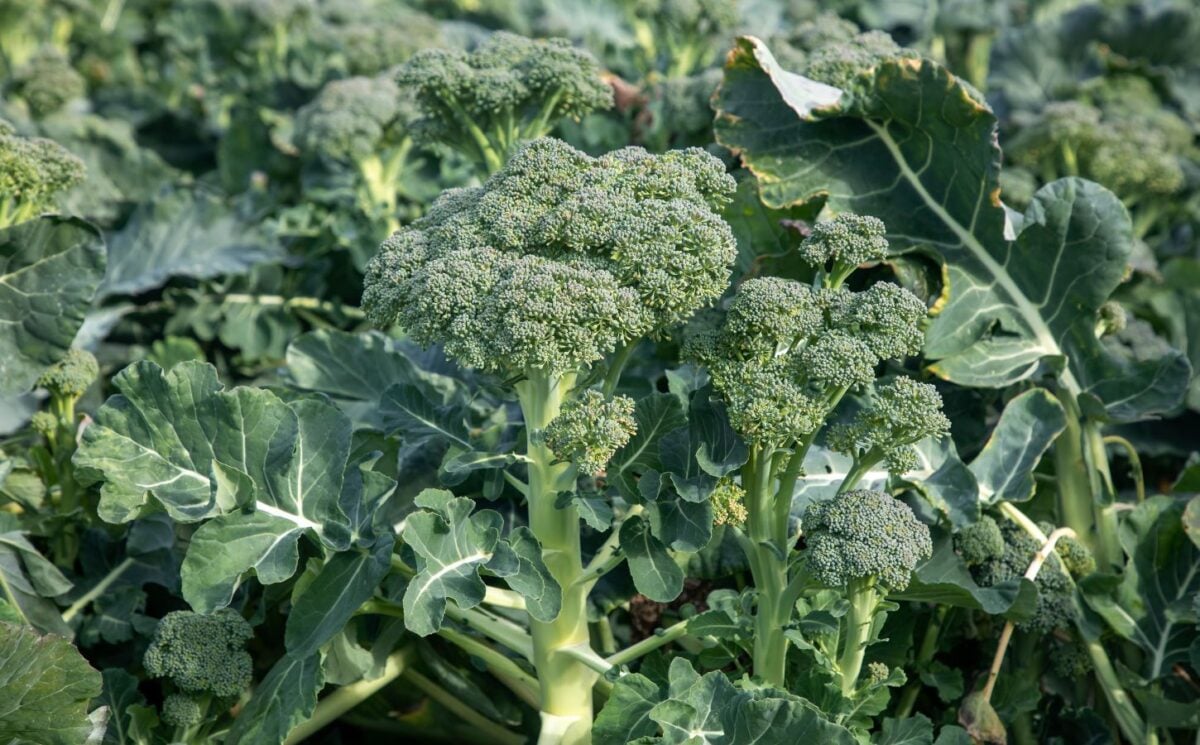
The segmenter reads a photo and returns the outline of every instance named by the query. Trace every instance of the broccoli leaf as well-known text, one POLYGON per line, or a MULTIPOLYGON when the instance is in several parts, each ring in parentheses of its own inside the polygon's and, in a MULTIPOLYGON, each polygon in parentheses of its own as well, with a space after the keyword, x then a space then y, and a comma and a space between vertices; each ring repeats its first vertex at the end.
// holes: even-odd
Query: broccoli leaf
POLYGON ((607 473, 609 481, 615 483, 626 497, 635 497, 638 493, 637 478, 649 470, 663 471, 663 465, 660 458, 660 441, 665 435, 687 424, 679 398, 670 394, 656 393, 642 398, 637 402, 634 414, 636 425, 635 433, 628 443, 615 453, 608 466, 607 473))
POLYGON ((231 745, 277 745, 283 742, 291 731, 302 722, 311 717, 316 705, 318 694, 325 683, 320 654, 302 656, 288 654, 275 664, 263 681, 256 686, 254 696, 236 719, 225 742, 231 745))
POLYGON ((389 569, 393 542, 389 539, 378 541, 371 551, 351 551, 334 554, 294 601, 286 626, 285 645, 289 654, 300 656, 314 654, 346 625, 363 603, 370 599, 389 569))
POLYGON ((619 538, 622 551, 626 554, 631 575, 638 591, 653 600, 660 602, 670 602, 678 596, 682 589, 684 574, 660 540, 653 535, 650 524, 635 514, 624 522, 620 529, 619 538))
POLYGON ((927 330, 925 350, 937 375, 968 386, 1001 387, 1032 376, 1044 362, 1068 359, 1059 379, 1070 393, 1098 398, 1112 419, 1135 419, 1170 410, 1181 400, 1190 372, 1186 359, 1175 350, 1143 361, 1122 357, 1099 343, 1094 332, 1095 314, 1122 279, 1132 247, 1130 218, 1115 196, 1100 186, 1077 179, 1063 179, 1039 189, 1024 215, 1012 218, 999 200, 996 118, 974 89, 932 61, 901 58, 883 61, 845 92, 782 70, 762 41, 743 36, 728 59, 724 84, 718 94, 717 137, 758 176, 761 196, 769 206, 781 207, 821 200, 834 210, 875 215, 888 226, 891 245, 901 251, 936 251, 946 262, 951 295, 927 330))
POLYGON ((0 604, 15 621, 30 625, 39 630, 69 636, 70 630, 63 620, 57 606, 52 599, 69 591, 73 585, 55 566, 50 560, 43 556, 21 531, 0 532, 0 604))
POLYGON ((81 220, 45 217, 0 230, 0 397, 27 392, 45 368, 61 359, 75 339, 105 271, 104 243, 96 229, 81 220))
POLYGON ((93 720, 88 717, 88 703, 102 692, 101 674, 93 669, 67 639, 53 635, 41 636, 31 628, 0 623, 0 741, 16 743, 38 743, 42 745, 77 745, 103 732, 102 726, 97 733, 96 721, 103 722, 106 711, 101 709, 93 720))
POLYGON ((978 480, 980 498, 990 503, 1001 501, 1022 502, 1032 498, 1035 486, 1033 472, 1044 454, 1066 425, 1065 413, 1057 400, 1044 389, 1037 388, 1021 394, 1008 403, 984 448, 969 465, 978 480))

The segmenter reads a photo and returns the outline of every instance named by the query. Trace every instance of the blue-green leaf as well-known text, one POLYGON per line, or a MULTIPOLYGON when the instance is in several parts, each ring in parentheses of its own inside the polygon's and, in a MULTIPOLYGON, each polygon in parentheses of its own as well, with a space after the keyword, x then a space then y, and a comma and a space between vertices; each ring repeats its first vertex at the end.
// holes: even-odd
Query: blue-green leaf
POLYGON ((675 599, 682 590, 683 578, 682 571, 660 540, 653 535, 648 522, 635 515, 622 524, 619 535, 621 549, 626 554, 630 572, 637 590, 651 599, 660 602, 669 602, 675 599))
POLYGON ((980 498, 991 504, 1001 501, 1022 502, 1032 498, 1035 486, 1033 472, 1043 455, 1066 425, 1066 417, 1061 405, 1052 395, 1043 389, 1037 388, 1021 394, 1007 404, 989 440, 969 466, 978 481, 980 498))

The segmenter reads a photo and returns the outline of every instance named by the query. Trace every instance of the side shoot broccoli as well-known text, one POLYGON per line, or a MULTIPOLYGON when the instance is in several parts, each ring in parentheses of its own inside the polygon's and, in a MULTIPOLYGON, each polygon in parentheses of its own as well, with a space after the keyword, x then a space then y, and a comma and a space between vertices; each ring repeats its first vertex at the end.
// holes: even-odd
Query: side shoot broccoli
MULTIPOLYGON (((1036 608, 1031 618, 1016 625, 1018 629, 1041 634, 1071 627, 1079 612, 1075 596, 1074 582, 1065 570, 1056 544, 1056 554, 1049 557, 1039 572, 1035 581, 1038 592, 1036 608)), ((1003 552, 995 558, 972 567, 972 573, 979 584, 986 587, 1022 577, 1042 545, 1014 522, 1003 520, 998 524, 1004 543, 1003 552)), ((1062 550, 1070 557, 1070 563, 1078 569, 1087 568, 1090 555, 1079 541, 1071 539, 1059 539, 1066 544, 1062 550)), ((1094 558, 1090 564, 1094 569, 1094 558)))
POLYGON ((0 229, 24 222, 53 209, 58 196, 82 182, 85 173, 84 162, 50 139, 20 136, 8 122, 0 118, 0 229))
POLYGON ((805 561, 814 578, 823 585, 843 592, 849 606, 845 619, 838 666, 842 679, 842 693, 849 698, 856 690, 866 646, 876 638, 886 614, 882 604, 889 591, 899 591, 907 588, 914 568, 932 555, 932 543, 928 527, 918 521, 908 506, 884 493, 870 490, 849 490, 828 501, 815 503, 805 513, 803 522, 807 539, 805 561))
POLYGON ((69 513, 79 506, 77 490, 71 459, 75 451, 78 424, 75 405, 99 376, 99 366, 94 356, 85 350, 71 348, 63 359, 46 369, 38 379, 37 386, 50 394, 45 409, 34 415, 31 424, 45 439, 46 449, 35 449, 44 483, 57 490, 57 506, 65 513, 69 513))
MULTIPOLYGON (((563 590, 561 611, 553 622, 532 622, 534 659, 541 685, 541 707, 544 717, 591 723, 594 672, 571 654, 571 648, 589 644, 587 596, 595 579, 583 572, 579 510, 557 498, 576 489, 578 472, 598 473, 634 430, 630 400, 612 396, 627 352, 641 339, 663 333, 724 293, 736 251, 733 234, 716 212, 732 195, 736 185, 719 160, 699 148, 653 155, 640 148, 626 148, 595 159, 558 140, 543 137, 524 145, 480 187, 445 191, 424 216, 386 240, 366 271, 363 305, 369 319, 380 327, 400 326, 419 344, 440 344, 448 356, 464 366, 498 374, 513 383, 525 421, 527 481, 518 486, 527 496, 530 528, 540 544, 545 564, 563 590), (600 391, 578 386, 585 371, 607 362, 608 374, 600 391)), ((479 71, 492 68, 481 61, 513 44, 528 51, 533 43, 504 36, 477 52, 479 71)), ((508 81, 518 80, 555 57, 538 55, 508 81)), ((479 82, 469 77, 463 82, 469 92, 479 82)), ((554 53, 576 54, 554 43, 554 53)))
POLYGON ((205 731, 217 722, 216 713, 227 707, 249 687, 252 678, 253 662, 244 645, 254 636, 250 624, 234 610, 225 608, 208 615, 182 610, 170 613, 160 620, 151 643, 143 658, 143 664, 150 677, 166 679, 172 689, 165 698, 162 710, 163 722, 176 728, 173 742, 202 742, 205 731))
POLYGON ((328 169, 351 168, 355 174, 356 200, 359 211, 371 218, 386 222, 389 234, 400 228, 397 216, 398 200, 404 189, 404 178, 413 144, 406 125, 415 115, 411 105, 394 82, 386 78, 353 77, 327 83, 312 101, 299 109, 296 115, 294 141, 303 153, 328 169))
POLYGON ((18 69, 13 77, 11 94, 24 102, 33 118, 39 119, 57 112, 70 102, 86 94, 86 81, 71 65, 68 59, 55 47, 44 47, 18 69))
MULTIPOLYGON (((787 645, 783 629, 790 619, 795 598, 784 590, 792 584, 786 557, 795 543, 789 518, 792 495, 807 453, 846 393, 871 387, 879 363, 919 352, 926 309, 921 300, 897 285, 880 282, 861 292, 849 291, 844 282, 859 265, 885 258, 888 248, 883 224, 876 218, 846 214, 814 226, 798 253, 818 271, 812 285, 775 277, 753 278, 742 283, 723 314, 709 313, 691 325, 684 339, 684 355, 708 367, 714 386, 726 402, 731 425, 748 442, 751 454, 739 473, 745 497, 747 547, 758 593, 755 671, 773 685, 782 685, 787 645)), ((937 391, 929 385, 902 376, 877 388, 864 409, 851 422, 831 429, 828 444, 854 458, 854 464, 840 488, 852 490, 867 470, 883 460, 897 474, 910 470, 917 463, 912 445, 923 438, 944 436, 949 427, 937 391)))
POLYGON ((690 76, 707 67, 731 44, 739 19, 738 0, 622 0, 637 49, 635 64, 642 77, 651 77, 658 73, 667 78, 681 78, 690 76))
POLYGON ((400 86, 414 95, 422 117, 413 122, 413 136, 423 144, 442 143, 472 158, 490 175, 499 169, 523 142, 546 136, 563 117, 577 120, 591 111, 611 107, 612 93, 595 59, 563 39, 534 40, 506 32, 496 32, 472 52, 450 49, 429 49, 416 53, 396 74, 400 86))

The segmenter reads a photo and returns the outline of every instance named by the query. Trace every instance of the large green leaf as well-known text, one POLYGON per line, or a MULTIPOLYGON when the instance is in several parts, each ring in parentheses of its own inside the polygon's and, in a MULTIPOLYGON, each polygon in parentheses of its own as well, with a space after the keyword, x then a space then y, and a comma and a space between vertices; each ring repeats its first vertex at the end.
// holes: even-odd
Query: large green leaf
POLYGON ((93 669, 67 639, 53 635, 41 636, 31 628, 0 623, 0 742, 36 745, 81 745, 96 732, 95 722, 88 717, 88 703, 102 691, 101 674, 93 669))
POLYGON ((325 564, 314 579, 305 586, 302 593, 294 601, 286 623, 285 645, 289 654, 301 657, 314 654, 343 628, 363 604, 372 597, 380 582, 389 570, 393 542, 389 539, 379 541, 371 551, 350 551, 334 554, 325 564))
POLYGON ((606 704, 595 720, 593 738, 596 745, 624 745, 645 736, 654 735, 657 731, 657 725, 650 717, 650 712, 662 698, 659 688, 652 680, 640 674, 634 673, 619 677, 606 704))
POLYGON ((1090 606, 1104 617, 1112 631, 1136 644, 1144 653, 1142 676, 1151 682, 1169 673, 1175 664, 1189 662, 1189 648, 1198 637, 1194 601, 1200 590, 1200 549, 1187 537, 1183 521, 1187 500, 1164 496, 1155 496, 1136 506, 1121 525, 1120 540, 1129 558, 1119 585, 1110 592, 1100 583, 1084 583, 1084 596, 1090 606))
POLYGON ((46 367, 61 359, 74 340, 105 271, 104 243, 96 229, 81 220, 45 217, 0 230, 0 397, 28 391, 46 367))
POLYGON ((1139 361, 1100 344, 1094 333, 1095 313, 1122 279, 1133 242, 1128 214, 1113 194, 1095 184, 1068 178, 1041 188, 1023 216, 1011 216, 999 199, 996 119, 977 91, 932 61, 907 58, 884 60, 846 92, 782 70, 761 40, 743 36, 727 60, 725 81, 718 94, 717 136, 758 176, 762 200, 772 208, 824 200, 831 209, 878 216, 886 223, 894 250, 931 252, 946 260, 949 297, 927 330, 926 354, 938 374, 962 385, 1000 387, 1030 377, 1046 362, 1069 359, 1059 378, 1070 393, 1096 396, 1115 419, 1133 419, 1173 409, 1182 397, 1189 374, 1187 360, 1177 352, 1139 361))
POLYGON ((1065 413, 1057 400, 1045 390, 1039 388, 1022 393, 1007 404, 989 440, 969 466, 979 484, 979 498, 992 504, 1000 501, 1021 502, 1032 498, 1035 486, 1033 472, 1043 455, 1067 424, 1065 413))
POLYGON ((244 576, 253 571, 263 583, 281 582, 294 574, 298 559, 298 540, 311 533, 333 550, 345 550, 352 542, 369 543, 362 524, 352 524, 347 513, 357 514, 364 483, 350 457, 351 423, 336 407, 315 398, 285 402, 267 390, 246 388, 224 390, 211 366, 195 362, 180 363, 168 373, 152 363, 139 361, 114 377, 113 384, 119 391, 97 412, 95 422, 85 430, 75 462, 81 475, 102 481, 100 515, 111 522, 124 522, 159 506, 179 522, 207 521, 193 535, 183 567, 183 595, 197 610, 206 611, 225 605, 244 576), (356 478, 345 478, 352 468, 356 478))
POLYGON ((651 599, 660 602, 671 602, 681 593, 684 578, 682 571, 660 540, 653 535, 649 522, 636 515, 626 520, 620 528, 619 537, 621 549, 626 555, 630 572, 637 590, 651 599))
POLYGON ((221 198, 198 189, 168 187, 153 200, 141 204, 123 228, 111 240, 108 269, 99 293, 103 296, 139 293, 162 285, 172 277, 213 278, 221 275, 242 273, 259 263, 281 260, 285 255, 283 247, 270 240, 254 220, 238 214, 221 198))
POLYGON ((50 560, 43 556, 22 531, 0 532, 0 605, 6 608, 9 617, 43 631, 69 636, 71 631, 63 620, 58 607, 53 599, 71 590, 73 585, 50 560))
POLYGON ((727 743, 721 714, 726 704, 736 696, 737 691, 723 672, 713 671, 702 676, 695 672, 687 658, 677 657, 672 661, 669 671, 669 698, 653 707, 648 716, 659 725, 663 733, 662 742, 666 745, 714 745, 727 743))
POLYGON ((320 654, 301 656, 288 654, 282 658, 255 689, 255 694, 236 719, 225 741, 229 745, 279 745, 295 727, 312 716, 320 690, 325 685, 320 654))
POLYGON ((655 393, 641 399, 637 402, 635 410, 636 432, 627 444, 615 453, 608 466, 607 477, 629 498, 635 498, 638 494, 637 480, 639 476, 650 470, 663 471, 660 455, 660 440, 666 435, 688 424, 679 398, 671 394, 655 393))

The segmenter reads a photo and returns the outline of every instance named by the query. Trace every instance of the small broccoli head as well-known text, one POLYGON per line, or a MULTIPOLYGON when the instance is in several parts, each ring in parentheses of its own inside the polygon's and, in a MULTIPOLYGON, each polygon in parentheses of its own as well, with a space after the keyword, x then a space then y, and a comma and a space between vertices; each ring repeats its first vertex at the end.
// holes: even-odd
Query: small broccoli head
POLYGON ((1082 643, 1075 641, 1055 645, 1050 655, 1051 668, 1059 676, 1069 680, 1074 680, 1088 675, 1093 670, 1093 662, 1087 650, 1082 643))
POLYGON ((355 163, 376 154, 401 136, 406 118, 412 114, 395 83, 385 78, 354 77, 327 83, 313 100, 297 111, 293 141, 304 152, 346 163, 355 163))
POLYGON ((740 357, 749 358, 772 359, 778 353, 818 334, 824 326, 823 308, 818 296, 808 285, 777 277, 761 277, 747 280, 741 284, 726 313, 723 335, 728 348, 740 357))
POLYGON ((529 143, 480 188, 445 191, 420 221, 388 238, 368 267, 362 304, 371 321, 383 327, 399 322, 420 344, 443 343, 446 353, 464 366, 498 372, 578 370, 602 359, 619 345, 660 332, 684 320, 724 291, 736 248, 731 230, 714 211, 735 187, 720 161, 698 148, 653 155, 632 147, 594 159, 557 140, 546 138, 529 143))
POLYGON ((608 108, 612 102, 612 89, 602 80, 599 65, 591 56, 564 39, 534 40, 506 32, 496 32, 472 52, 450 49, 428 49, 417 53, 397 71, 397 80, 401 87, 413 93, 422 116, 413 126, 414 136, 426 143, 441 142, 476 159, 490 172, 499 168, 521 142, 547 135, 562 118, 578 119, 596 109, 608 108))
POLYGON ((18 136, 7 122, 0 121, 0 228, 23 222, 52 209, 59 195, 82 182, 85 173, 84 162, 50 139, 18 136))
POLYGON ((58 50, 52 47, 45 47, 19 68, 13 78, 12 93, 24 101, 32 115, 39 119, 59 111, 68 103, 86 94, 86 83, 84 79, 58 50))
POLYGON ((1095 571, 1097 567, 1096 560, 1089 547, 1075 536, 1064 536, 1058 540, 1055 546, 1055 550, 1064 568, 1074 577, 1083 577, 1095 571))
POLYGON ((230 609, 222 609, 210 614, 201 614, 188 611, 177 611, 168 614, 159 621, 154 637, 143 658, 145 669, 152 677, 168 679, 183 692, 198 694, 208 694, 219 697, 233 697, 242 693, 250 684, 252 675, 252 660, 244 645, 253 637, 252 627, 238 613, 230 609))
POLYGON ((851 88, 859 77, 870 72, 881 63, 889 59, 917 57, 916 53, 898 45, 885 31, 869 31, 845 40, 837 39, 819 46, 809 53, 803 75, 823 83, 842 89, 851 88))
POLYGON ((735 526, 743 524, 747 520, 748 515, 745 505, 745 490, 728 477, 719 479, 709 498, 713 513, 713 521, 715 525, 730 525, 735 526))
MULTIPOLYGON (((1047 633, 1056 629, 1069 628, 1078 614, 1074 585, 1055 553, 1042 566, 1035 581, 1038 592, 1037 603, 1032 617, 1017 624, 1018 628, 1039 633, 1047 633)), ((1014 522, 1004 520, 999 522, 1005 545, 1002 556, 971 568, 972 574, 981 586, 989 587, 1005 582, 1014 581, 1022 578, 1042 545, 1014 522)))
POLYGON ((864 263, 883 260, 887 255, 889 245, 885 236, 886 229, 882 221, 874 217, 845 213, 827 221, 818 222, 813 225, 810 234, 799 247, 800 258, 815 268, 827 271, 833 286, 838 286, 855 268, 864 263))
POLYGON ((1128 315, 1124 308, 1119 302, 1110 300, 1102 304, 1097 312, 1096 335, 1099 338, 1121 333, 1128 325, 1128 315))
POLYGON ((809 507, 804 516, 803 524, 807 541, 807 565, 817 581, 831 588, 841 588, 852 584, 875 583, 890 591, 901 591, 908 586, 913 570, 933 553, 929 528, 919 521, 907 505, 882 492, 867 490, 851 490, 809 507))
POLYGON ((976 566, 999 559, 1004 554, 1005 544, 999 525, 990 515, 983 515, 978 521, 964 528, 954 535, 954 548, 968 566, 976 566))
POLYGON ((192 727, 203 721, 207 702, 192 694, 176 692, 166 696, 162 704, 161 713, 163 722, 170 726, 182 728, 192 727))
POLYGON ((543 440, 558 459, 576 463, 584 474, 597 475, 603 472, 614 453, 629 441, 636 429, 636 423, 633 417, 635 402, 627 396, 617 396, 607 399, 599 391, 587 390, 580 396, 569 400, 541 434, 543 440))
POLYGON ((913 444, 928 437, 939 438, 949 433, 950 421, 941 411, 942 399, 935 386, 901 376, 886 384, 879 386, 869 406, 857 414, 851 422, 830 428, 829 446, 836 451, 849 455, 861 464, 884 461, 892 474, 900 475, 915 468, 918 461, 913 444))
POLYGON ((88 351, 71 347, 63 359, 47 368, 38 379, 37 386, 46 389, 53 396, 69 399, 79 399, 99 376, 99 366, 95 357, 88 351))
POLYGON ((317 42, 344 60, 346 70, 352 75, 378 75, 406 61, 417 51, 442 45, 441 29, 437 20, 422 12, 398 3, 384 4, 359 0, 326 0, 319 7, 324 20, 313 29, 317 42))

